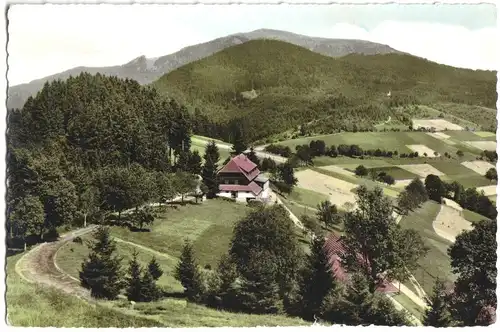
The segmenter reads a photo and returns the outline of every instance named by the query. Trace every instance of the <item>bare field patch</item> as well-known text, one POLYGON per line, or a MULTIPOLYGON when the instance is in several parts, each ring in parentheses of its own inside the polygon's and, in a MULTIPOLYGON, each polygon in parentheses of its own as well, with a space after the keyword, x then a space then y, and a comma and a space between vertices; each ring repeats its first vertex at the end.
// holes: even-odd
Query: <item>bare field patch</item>
POLYGON ((440 156, 438 155, 440 154, 434 155, 435 151, 431 149, 424 145, 416 144, 418 145, 406 145, 409 149, 415 152, 418 152, 419 156, 423 156, 425 155, 431 158, 440 156))
POLYGON ((298 180, 298 186, 305 189, 315 191, 327 195, 330 199, 331 202, 341 208, 347 203, 355 205, 356 201, 355 195, 350 191, 358 186, 357 185, 308 169, 295 173, 295 175, 298 180))
POLYGON ((440 236, 446 239, 451 242, 455 242, 456 236, 460 234, 464 230, 470 230, 473 228, 472 223, 468 221, 462 216, 462 212, 456 209, 446 205, 442 205, 439 213, 436 218, 433 222, 433 227, 435 232, 440 236))
POLYGON ((485 196, 492 196, 496 195, 496 185, 489 185, 491 186, 486 186, 478 187, 475 189, 479 192, 483 191, 485 196))
POLYGON ((463 130, 463 127, 460 126, 443 119, 414 119, 412 120, 413 124, 413 128, 416 129, 420 128, 424 128, 428 129, 433 128, 438 131, 449 130, 463 130))
POLYGON ((441 176, 446 175, 434 167, 428 164, 409 164, 407 165, 399 165, 397 166, 415 174, 423 178, 427 177, 427 175, 432 174, 439 176, 441 176))
POLYGON ((496 133, 489 132, 483 131, 474 131, 473 133, 480 137, 484 137, 482 138, 489 137, 496 137, 496 133))
POLYGON ((433 133, 431 132, 426 134, 430 135, 432 137, 442 140, 446 140, 450 138, 450 136, 441 132, 437 132, 433 133))
POLYGON ((481 175, 485 175, 487 171, 491 168, 494 168, 495 166, 485 161, 477 160, 475 161, 470 161, 462 162, 461 164, 466 167, 481 175))
POLYGON ((455 210, 459 211, 463 211, 463 208, 456 202, 452 200, 447 198, 443 198, 444 203, 445 205, 455 209, 455 210))
POLYGON ((467 141, 463 142, 473 147, 483 151, 485 150, 496 151, 496 142, 494 141, 467 141))

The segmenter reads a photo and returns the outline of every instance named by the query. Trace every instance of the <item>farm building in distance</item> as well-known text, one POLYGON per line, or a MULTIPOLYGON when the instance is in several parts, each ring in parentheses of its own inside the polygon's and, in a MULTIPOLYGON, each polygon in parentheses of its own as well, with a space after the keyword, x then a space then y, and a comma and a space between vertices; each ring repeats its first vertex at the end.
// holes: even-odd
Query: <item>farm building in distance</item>
POLYGON ((217 195, 221 197, 233 198, 239 202, 246 202, 249 200, 254 199, 267 200, 269 196, 269 179, 259 172, 258 166, 249 159, 243 154, 239 154, 228 161, 218 172, 219 193, 217 195))
MULTIPOLYGON (((341 261, 341 257, 345 252, 345 248, 340 237, 333 233, 330 233, 327 238, 325 244, 325 250, 329 259, 331 270, 334 275, 335 279, 344 282, 348 282, 349 278, 348 274, 342 266, 341 261)), ((392 293, 396 293, 399 291, 389 280, 385 279, 384 280, 381 285, 378 286, 376 290, 379 292, 387 294, 392 293)))

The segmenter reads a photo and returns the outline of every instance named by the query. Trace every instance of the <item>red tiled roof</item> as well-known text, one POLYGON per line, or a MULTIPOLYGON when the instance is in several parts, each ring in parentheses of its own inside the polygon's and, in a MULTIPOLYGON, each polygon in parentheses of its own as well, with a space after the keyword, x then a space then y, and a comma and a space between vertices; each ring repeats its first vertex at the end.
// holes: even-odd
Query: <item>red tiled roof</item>
POLYGON ((262 189, 259 185, 252 181, 247 185, 226 184, 220 184, 219 186, 219 190, 222 191, 248 191, 252 192, 255 196, 259 195, 262 190, 262 189))
POLYGON ((239 155, 234 157, 232 160, 235 161, 236 164, 247 173, 252 171, 258 166, 250 160, 246 155, 242 153, 242 154, 239 155))
MULTIPOLYGON (((346 249, 342 243, 341 238, 333 233, 330 233, 325 242, 325 249, 329 258, 329 263, 330 263, 332 272, 337 280, 344 282, 346 282, 349 280, 347 272, 342 265, 341 260, 341 256, 346 253, 346 249)), ((382 283, 381 285, 377 287, 377 291, 384 293, 391 293, 398 292, 398 290, 390 281, 386 279, 382 283)), ((359 259, 362 259, 361 255, 358 254, 359 259)))
POLYGON ((247 158, 243 153, 239 155, 234 157, 225 165, 217 173, 238 173, 242 174, 250 181, 251 181, 260 174, 260 170, 257 167, 257 165, 247 158))

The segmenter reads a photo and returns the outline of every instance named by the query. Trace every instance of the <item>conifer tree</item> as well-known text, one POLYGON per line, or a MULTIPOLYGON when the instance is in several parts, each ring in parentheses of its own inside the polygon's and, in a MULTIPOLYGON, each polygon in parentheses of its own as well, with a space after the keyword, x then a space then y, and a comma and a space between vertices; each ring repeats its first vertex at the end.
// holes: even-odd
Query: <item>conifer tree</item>
POLYGON ((434 286, 433 293, 428 304, 430 307, 426 309, 425 318, 423 322, 423 326, 442 327, 447 327, 451 326, 452 322, 451 316, 446 299, 445 286, 443 282, 438 279, 434 286))
POLYGON ((218 192, 217 173, 217 164, 220 158, 218 148, 215 142, 211 141, 206 145, 204 157, 205 162, 203 166, 201 174, 202 174, 203 183, 207 186, 208 190, 207 194, 207 198, 214 198, 218 192))
POLYGON ((140 290, 141 296, 141 301, 144 302, 149 302, 157 300, 160 296, 160 292, 155 280, 151 273, 146 269, 143 273, 143 275, 141 279, 141 286, 140 290))
POLYGON ((256 314, 280 314, 283 310, 283 301, 280 295, 280 288, 276 280, 276 264, 272 261, 272 257, 261 251, 250 254, 250 259, 249 264, 240 275, 241 282, 241 286, 238 292, 238 298, 243 310, 249 313, 256 314))
POLYGON ((156 258, 154 255, 148 265, 148 270, 154 280, 158 280, 163 274, 163 270, 161 268, 159 264, 156 260, 156 258))
POLYGON ((233 131, 232 143, 233 143, 232 149, 234 154, 238 155, 244 152, 247 148, 248 147, 241 127, 235 127, 233 131))
POLYGON ((180 260, 176 268, 175 274, 175 278, 180 281, 185 291, 188 300, 195 301, 199 301, 203 293, 203 282, 201 274, 195 258, 194 248, 188 240, 186 240, 180 258, 180 260))
POLYGON ((123 280, 123 273, 121 269, 121 258, 115 255, 116 248, 116 244, 110 237, 108 228, 101 226, 94 233, 94 241, 89 244, 91 251, 87 260, 82 263, 82 268, 79 274, 81 285, 86 288, 90 289, 91 295, 96 298, 114 299, 118 296, 124 285, 123 280))
POLYGON ((302 303, 303 312, 302 313, 303 318, 307 320, 313 320, 315 315, 319 315, 321 307, 325 297, 331 292, 335 285, 328 258, 324 247, 325 241, 323 237, 317 236, 311 244, 311 252, 308 258, 302 274, 302 278, 300 288, 300 296, 302 303))
POLYGON ((132 260, 129 261, 128 275, 127 280, 127 299, 131 301, 136 301, 138 302, 142 300, 142 282, 141 277, 142 269, 137 259, 138 254, 135 249, 132 255, 132 260))

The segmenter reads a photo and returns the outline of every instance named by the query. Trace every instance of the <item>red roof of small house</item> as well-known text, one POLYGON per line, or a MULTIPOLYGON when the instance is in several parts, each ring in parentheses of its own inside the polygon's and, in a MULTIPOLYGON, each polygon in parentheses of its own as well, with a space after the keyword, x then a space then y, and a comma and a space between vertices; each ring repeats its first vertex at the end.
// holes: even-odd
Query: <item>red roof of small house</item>
MULTIPOLYGON (((347 272, 342 265, 341 260, 341 256, 346 253, 346 248, 344 246, 340 237, 333 233, 330 233, 325 242, 325 249, 329 258, 329 262, 331 267, 332 272, 337 280, 344 282, 346 282, 349 280, 347 272)), ((385 279, 380 286, 378 286, 376 290, 383 293, 391 293, 398 292, 398 290, 389 280, 385 279)), ((361 255, 357 254, 359 258, 362 259, 361 255)))
POLYGON ((255 163, 253 163, 244 153, 234 157, 225 165, 217 173, 238 173, 242 174, 250 181, 251 181, 260 174, 260 171, 255 163))
POLYGON ((259 185, 252 181, 247 185, 227 184, 220 184, 219 186, 219 190, 222 191, 248 191, 252 192, 255 196, 259 195, 262 190, 262 189, 259 185))

